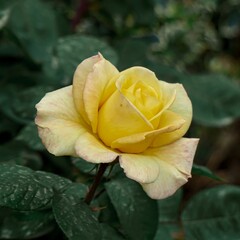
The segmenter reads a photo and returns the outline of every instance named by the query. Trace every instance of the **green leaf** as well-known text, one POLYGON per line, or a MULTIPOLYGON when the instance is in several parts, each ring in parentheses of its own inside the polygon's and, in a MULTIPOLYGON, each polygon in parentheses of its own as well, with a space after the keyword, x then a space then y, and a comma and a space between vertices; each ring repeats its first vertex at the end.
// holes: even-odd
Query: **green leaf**
POLYGON ((154 239, 156 240, 161 239, 168 240, 172 240, 172 236, 176 234, 179 230, 179 226, 178 221, 180 213, 180 202, 181 204, 183 194, 182 189, 179 189, 175 194, 165 199, 157 201, 159 214, 159 219, 158 228, 154 239))
POLYGON ((88 36, 83 36, 73 35, 69 36, 59 39, 57 47, 57 51, 58 59, 61 68, 65 71, 66 77, 70 83, 72 79, 73 74, 79 64, 85 59, 97 54, 99 52, 108 60, 115 64, 117 61, 117 56, 113 49, 105 42, 96 38, 88 36))
POLYGON ((0 208, 0 239, 26 239, 39 237, 44 235, 52 230, 56 226, 53 215, 51 211, 37 211, 33 212, 29 211, 21 212, 9 209, 4 208, 0 208))
POLYGON ((10 15, 10 9, 5 9, 7 10, 1 10, 0 13, 0 30, 6 25, 10 15))
POLYGON ((96 170, 97 168, 96 164, 95 164, 88 162, 85 160, 79 157, 76 158, 75 157, 71 158, 72 160, 72 162, 76 168, 77 168, 82 172, 88 174, 96 174, 96 170))
POLYGON ((5 144, 1 145, 0 146, 0 163, 9 163, 21 165, 30 167, 36 170, 41 168, 42 166, 42 161, 39 155, 35 152, 27 148, 26 145, 21 142, 17 141, 12 141, 5 144))
POLYGON ((178 220, 180 211, 180 205, 182 198, 183 194, 182 189, 179 189, 175 194, 165 199, 157 201, 159 213, 159 221, 160 223, 173 222, 178 220))
POLYGON ((126 178, 117 178, 119 179, 114 179, 107 183, 106 184, 106 189, 109 196, 114 206, 119 218, 122 227, 128 238, 128 239, 135 240, 147 239, 152 240, 155 234, 157 226, 158 218, 158 214, 157 203, 153 200, 148 197, 139 184, 133 181, 126 178))
POLYGON ((89 206, 83 202, 83 198, 86 194, 87 191, 86 186, 79 184, 71 184, 65 191, 54 196, 53 205, 53 211, 57 222, 60 227, 65 234, 70 240, 88 239, 101 240, 101 228, 94 214, 91 210, 89 206))
POLYGON ((236 84, 230 79, 221 75, 194 75, 190 76, 181 77, 181 81, 186 88, 191 100, 193 104, 193 118, 197 123, 208 126, 222 126, 227 125, 233 122, 236 118, 240 117, 240 87, 236 84))
POLYGON ((118 66, 120 70, 123 70, 130 67, 137 65, 145 65, 146 61, 146 57, 148 50, 149 46, 150 45, 145 42, 141 40, 137 39, 125 39, 120 41, 116 41, 115 46, 114 46, 119 56, 118 66))
POLYGON ((16 4, 12 11, 11 17, 9 20, 9 28, 12 32, 16 38, 18 42, 24 50, 35 62, 40 63, 44 61, 51 55, 52 49, 55 44, 57 40, 57 36, 56 23, 53 9, 50 8, 48 4, 42 1, 38 0, 23 0, 16 4))
POLYGON ((116 230, 107 224, 103 223, 102 222, 101 227, 103 235, 103 236, 102 240, 124 240, 125 238, 119 234, 116 230))
POLYGON ((45 148, 42 143, 38 134, 37 126, 33 123, 30 123, 22 129, 16 138, 16 140, 20 141, 24 143, 30 148, 34 150, 39 151, 44 150, 45 148))
POLYGON ((3 89, 1 89, 1 94, 4 94, 1 96, 0 103, 3 105, 2 110, 9 118, 18 123, 23 124, 29 124, 33 123, 33 120, 36 114, 36 110, 35 106, 47 92, 51 91, 54 88, 47 86, 38 86, 30 87, 26 89, 21 89, 19 90, 17 85, 10 85, 3 89))
POLYGON ((67 179, 58 176, 54 174, 38 171, 34 171, 26 167, 16 165, 8 164, 0 164, 0 206, 8 207, 17 210, 36 210, 51 207, 51 202, 55 191, 59 191, 70 183, 71 181, 67 179))
POLYGON ((210 240, 226 240, 228 239, 235 240, 239 239, 240 225, 240 188, 235 186, 224 185, 209 189, 205 190, 201 192, 196 195, 189 201, 187 206, 184 210, 182 214, 182 220, 186 236, 186 240, 210 240))
POLYGON ((164 223, 159 224, 159 226, 156 234, 154 240, 162 240, 160 239, 167 240, 174 240, 179 238, 175 238, 181 230, 179 224, 175 223, 173 223, 169 222, 169 223, 162 224, 164 223))
POLYGON ((197 175, 204 176, 214 179, 214 180, 223 181, 223 179, 222 179, 216 175, 209 169, 207 167, 194 164, 193 165, 192 170, 192 174, 197 175))
POLYGON ((11 11, 12 8, 17 1, 18 0, 1 0, 0 5, 0 30, 6 25, 9 19, 11 11))
POLYGON ((101 210, 99 213, 99 221, 102 223, 106 223, 107 225, 111 225, 111 227, 118 229, 120 224, 119 221, 116 210, 115 209, 106 191, 105 190, 97 199, 97 203, 99 207, 101 210))

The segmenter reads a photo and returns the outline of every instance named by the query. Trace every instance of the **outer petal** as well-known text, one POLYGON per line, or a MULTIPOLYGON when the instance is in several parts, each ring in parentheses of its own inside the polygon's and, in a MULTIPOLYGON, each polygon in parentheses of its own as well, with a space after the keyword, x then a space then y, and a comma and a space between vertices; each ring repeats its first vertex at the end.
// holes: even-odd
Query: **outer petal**
POLYGON ((89 74, 93 71, 93 67, 97 62, 101 61, 102 57, 101 55, 96 55, 87 59, 86 59, 79 64, 74 74, 73 81, 73 97, 75 106, 78 112, 82 116, 84 120, 88 123, 90 122, 87 116, 84 106, 83 98, 83 94, 86 82, 89 74))
POLYGON ((164 126, 159 129, 152 131, 136 134, 129 136, 117 139, 111 144, 111 148, 114 148, 127 153, 140 153, 144 151, 151 145, 152 141, 163 134, 164 134, 175 131, 180 128, 182 127, 185 122, 181 117, 175 114, 172 114, 171 118, 167 119, 169 120, 164 126))
POLYGON ((125 173, 127 177, 136 181, 140 183, 150 183, 154 182, 157 178, 161 170, 158 163, 155 158, 154 158, 144 155, 126 154, 122 154, 119 159, 120 165, 124 170, 125 173))
MULTIPOLYGON (((162 90, 164 94, 164 98, 169 99, 169 97, 171 97, 173 89, 177 90, 176 91, 176 95, 175 99, 172 104, 168 109, 168 110, 181 116, 185 121, 184 125, 178 130, 171 133, 168 133, 164 134, 157 138, 155 140, 152 144, 153 147, 156 147, 166 145, 175 141, 183 136, 187 131, 191 123, 192 119, 192 105, 190 100, 185 90, 181 84, 171 84, 161 81, 160 82, 163 90, 162 90)), ((162 117, 167 120, 167 118, 166 114, 162 117)), ((161 127, 161 118, 160 121, 160 126, 158 127, 161 127)))
POLYGON ((100 54, 97 55, 82 62, 78 67, 76 71, 74 76, 73 87, 74 100, 77 108, 80 113, 84 115, 89 121, 92 127, 92 131, 96 134, 98 118, 98 113, 99 105, 101 105, 101 99, 105 88, 108 82, 117 74, 118 74, 118 70, 108 61, 100 54))
POLYGON ((69 155, 76 156, 75 152, 74 147, 76 141, 80 135, 87 131, 87 129, 78 113, 77 112, 74 105, 72 95, 72 86, 69 86, 46 94, 44 98, 36 105, 37 111, 37 116, 35 121, 38 126, 39 130, 39 135, 47 149, 51 153, 58 156, 65 155, 69 155))
POLYGON ((108 163, 114 161, 119 155, 118 153, 108 148, 99 140, 93 135, 88 133, 85 133, 79 137, 77 142, 75 148, 77 155, 81 157, 87 161, 94 163, 108 163))
POLYGON ((98 113, 99 107, 102 103, 101 102, 103 93, 105 88, 107 84, 114 76, 118 74, 118 70, 108 61, 106 59, 102 58, 102 60, 95 64, 93 68, 93 71, 89 75, 85 85, 83 97, 85 109, 86 112, 91 124, 93 133, 96 133, 97 129, 98 117, 98 113))
POLYGON ((146 192, 151 198, 158 199, 162 199, 167 197, 171 195, 180 187, 185 183, 186 183, 188 178, 191 177, 191 171, 193 159, 196 149, 198 143, 198 139, 191 139, 183 138, 167 146, 156 148, 150 148, 143 153, 137 155, 131 154, 127 155, 122 155, 120 159, 120 163, 125 172, 128 177, 132 179, 140 182, 146 192), (145 172, 145 175, 139 175, 145 172), (156 169, 159 169, 158 174, 156 169), (137 163, 140 158, 139 164, 137 163), (152 175, 152 178, 148 177, 152 175))

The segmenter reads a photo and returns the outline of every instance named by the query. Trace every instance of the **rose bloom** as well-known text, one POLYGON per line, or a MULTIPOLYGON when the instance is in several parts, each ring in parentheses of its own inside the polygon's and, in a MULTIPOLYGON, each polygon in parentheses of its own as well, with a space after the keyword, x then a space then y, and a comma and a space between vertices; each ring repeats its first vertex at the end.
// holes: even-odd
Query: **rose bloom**
POLYGON ((80 157, 91 163, 111 163, 119 156, 119 162, 127 177, 140 183, 147 194, 154 199, 162 199, 171 195, 191 177, 191 170, 198 139, 182 138, 188 129, 192 119, 192 107, 191 102, 186 92, 181 84, 172 84, 158 80, 153 72, 143 67, 133 67, 120 72, 100 54, 89 58, 80 63, 75 72, 72 85, 46 94, 36 106, 37 110, 36 123, 43 143, 49 152, 57 156, 67 155, 80 157))

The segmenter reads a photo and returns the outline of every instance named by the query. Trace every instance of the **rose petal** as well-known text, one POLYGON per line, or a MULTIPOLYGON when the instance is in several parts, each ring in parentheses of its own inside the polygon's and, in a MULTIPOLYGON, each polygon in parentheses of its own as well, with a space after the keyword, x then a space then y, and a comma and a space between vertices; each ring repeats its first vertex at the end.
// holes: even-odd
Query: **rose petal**
POLYGON ((89 75, 93 70, 93 66, 98 62, 102 60, 102 56, 99 54, 92 57, 86 59, 79 64, 74 74, 73 81, 73 98, 75 106, 77 110, 81 115, 86 122, 88 123, 90 122, 87 115, 84 107, 83 94, 86 82, 89 75))
POLYGON ((99 61, 95 64, 93 66, 92 72, 88 75, 83 92, 83 97, 84 107, 88 118, 91 124, 93 133, 96 133, 97 129, 98 118, 98 114, 99 106, 102 105, 101 100, 104 90, 109 81, 116 75, 118 74, 118 70, 111 63, 105 59, 100 55, 101 59, 100 61, 99 61))
POLYGON ((98 133, 100 138, 107 146, 111 146, 112 142, 117 139, 123 137, 142 132, 153 130, 151 126, 148 122, 136 109, 119 91, 115 91, 113 95, 109 98, 101 108, 99 112, 98 133))
POLYGON ((76 143, 75 148, 77 155, 81 157, 87 161, 94 163, 108 163, 114 161, 119 155, 118 153, 108 148, 99 140, 93 135, 89 133, 85 133, 79 137, 76 143))
POLYGON ((196 150, 199 139, 191 139, 183 138, 169 145, 155 149, 151 148, 146 151, 146 155, 157 156, 158 160, 160 171, 159 175, 155 182, 146 184, 142 184, 143 188, 150 197, 154 199, 162 199, 174 194, 176 190, 188 181, 191 176, 191 172, 193 160, 196 150))
MULTIPOLYGON (((160 82, 162 86, 162 90, 164 94, 164 98, 168 99, 168 98, 172 96, 173 89, 175 89, 176 93, 176 95, 175 99, 171 105, 168 109, 169 111, 174 113, 182 117, 185 121, 185 122, 181 128, 171 133, 167 133, 162 135, 158 138, 156 138, 152 144, 153 147, 156 147, 166 145, 175 141, 183 136, 187 131, 188 130, 191 123, 192 117, 192 105, 190 100, 185 90, 181 84, 171 84, 164 82, 160 81, 160 82)), ((170 116, 166 116, 168 115, 166 113, 164 116, 160 118, 160 124, 159 129, 161 126, 162 122, 166 122, 170 116)))
POLYGON ((136 155, 132 154, 125 154, 120 157, 120 163, 128 177, 136 181, 140 182, 146 192, 151 198, 156 199, 162 199, 167 197, 171 195, 180 187, 185 183, 186 183, 188 178, 191 177, 191 171, 193 159, 196 149, 198 143, 198 139, 191 139, 183 138, 169 145, 163 147, 155 148, 151 148, 147 149, 144 153, 136 155), (141 159, 139 165, 138 163, 138 159, 141 159), (141 176, 138 175, 146 172, 141 176), (156 169, 159 169, 158 174, 156 169), (152 178, 150 177, 152 173, 152 178))
POLYGON ((172 113, 171 118, 167 119, 170 120, 163 126, 159 129, 152 131, 136 134, 118 139, 112 142, 111 147, 127 153, 140 153, 144 151, 151 145, 152 141, 163 134, 175 131, 180 128, 182 127, 182 126, 185 122, 181 117, 177 115, 172 113))
MULTIPOLYGON (((119 73, 122 77, 123 75, 126 80, 127 78, 127 81, 125 81, 122 83, 121 84, 121 88, 133 85, 136 81, 141 81, 147 84, 156 90, 157 93, 161 95, 162 94, 161 89, 158 83, 158 80, 153 72, 146 68, 137 66, 138 67, 132 67, 125 70, 119 73)), ((120 88, 120 85, 119 86, 120 88)))
POLYGON ((34 122, 38 125, 39 131, 39 135, 48 151, 53 154, 57 156, 68 155, 75 156, 76 154, 74 148, 75 143, 79 136, 83 133, 87 131, 86 127, 83 122, 76 110, 73 102, 72 93, 72 86, 69 86, 46 94, 44 98, 36 105, 37 111, 37 116, 34 122))
POLYGON ((141 184, 143 188, 143 189, 147 194, 147 195, 153 199, 163 199, 168 197, 174 194, 176 191, 178 189, 188 181, 188 177, 177 170, 174 166, 168 165, 168 164, 164 162, 160 162, 159 164, 159 168, 161 168, 161 177, 158 177, 155 182, 151 183, 141 184))
POLYGON ((120 165, 124 170, 125 173, 127 177, 136 181, 140 183, 149 183, 154 182, 157 178, 160 172, 159 165, 155 159, 151 157, 143 155, 129 154, 122 154, 120 157, 119 161, 120 165))

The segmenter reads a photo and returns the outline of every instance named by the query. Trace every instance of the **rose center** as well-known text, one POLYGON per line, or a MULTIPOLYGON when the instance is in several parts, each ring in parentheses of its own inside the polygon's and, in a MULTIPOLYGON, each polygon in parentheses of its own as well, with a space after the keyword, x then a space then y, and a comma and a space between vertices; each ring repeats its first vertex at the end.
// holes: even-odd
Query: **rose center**
POLYGON ((153 117, 160 111, 161 107, 161 101, 160 97, 157 93, 154 88, 148 85, 142 81, 137 81, 129 87, 128 88, 124 88, 123 87, 122 92, 127 99, 148 119, 150 119, 153 117))

